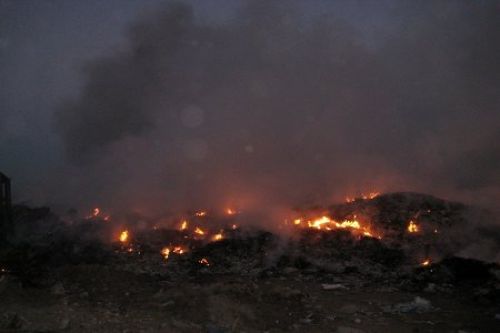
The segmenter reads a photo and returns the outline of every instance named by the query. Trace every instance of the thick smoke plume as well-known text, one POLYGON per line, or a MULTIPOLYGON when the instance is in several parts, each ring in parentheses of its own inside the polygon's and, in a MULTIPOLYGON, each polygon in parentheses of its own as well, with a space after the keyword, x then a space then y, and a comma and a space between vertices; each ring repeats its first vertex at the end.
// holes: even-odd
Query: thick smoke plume
MULTIPOLYGON (((162 10, 138 22, 130 29, 128 48, 87 65, 85 86, 78 99, 66 102, 57 113, 56 125, 74 167, 63 184, 73 198, 83 204, 99 204, 153 214, 181 208, 239 206, 243 208, 282 207, 305 203, 326 203, 359 191, 419 190, 456 199, 474 199, 486 205, 500 199, 500 151, 497 146, 500 141, 500 10, 497 3, 488 1, 383 2, 384 14, 376 13, 374 31, 367 32, 364 25, 336 14, 337 3, 324 6, 328 13, 320 14, 307 9, 307 4, 276 1, 248 1, 228 20, 216 22, 206 19, 185 3, 171 3, 162 10)), ((353 7, 370 17, 371 4, 362 2, 353 7)))

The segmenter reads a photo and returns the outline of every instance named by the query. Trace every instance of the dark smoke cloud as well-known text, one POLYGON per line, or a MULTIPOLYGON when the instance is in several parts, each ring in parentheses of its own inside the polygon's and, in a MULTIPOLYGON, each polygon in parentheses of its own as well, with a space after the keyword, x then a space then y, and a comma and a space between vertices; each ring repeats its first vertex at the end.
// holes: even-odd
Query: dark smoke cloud
MULTIPOLYGON (((379 14, 378 31, 367 33, 357 24, 335 14, 338 3, 327 5, 328 14, 305 12, 305 3, 292 4, 275 1, 249 1, 231 18, 223 22, 207 23, 186 3, 172 3, 160 12, 136 23, 129 31, 129 46, 126 50, 88 64, 85 69, 87 80, 79 99, 65 103, 57 113, 56 124, 70 158, 75 165, 65 186, 83 203, 100 202, 111 206, 153 212, 174 207, 237 205, 249 207, 266 203, 289 204, 308 202, 328 202, 352 192, 370 190, 418 190, 460 199, 476 199, 487 204, 500 198, 499 160, 500 122, 500 9, 498 3, 490 1, 383 2, 384 16, 379 14)), ((354 9, 370 15, 371 4, 361 1, 354 9)))

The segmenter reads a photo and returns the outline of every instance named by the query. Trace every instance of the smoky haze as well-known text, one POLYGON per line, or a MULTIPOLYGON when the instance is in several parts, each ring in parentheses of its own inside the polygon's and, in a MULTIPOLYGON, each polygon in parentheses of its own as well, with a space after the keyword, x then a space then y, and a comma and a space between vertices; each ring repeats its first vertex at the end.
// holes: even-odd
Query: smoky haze
MULTIPOLYGON (((336 12, 337 3, 325 4, 320 11, 304 10, 307 2, 247 1, 226 20, 209 21, 187 3, 170 3, 160 10, 139 19, 128 31, 128 46, 112 55, 96 59, 86 65, 84 86, 78 98, 61 102, 54 122, 72 166, 65 168, 60 191, 76 204, 89 205, 98 204, 112 208, 133 210, 146 214, 160 214, 170 209, 235 206, 247 209, 283 207, 306 203, 324 204, 356 192, 412 190, 490 205, 500 199, 500 111, 500 9, 497 1, 380 2, 379 30, 367 31, 336 12)), ((353 6, 357 14, 369 18, 372 4, 360 2, 353 6)))

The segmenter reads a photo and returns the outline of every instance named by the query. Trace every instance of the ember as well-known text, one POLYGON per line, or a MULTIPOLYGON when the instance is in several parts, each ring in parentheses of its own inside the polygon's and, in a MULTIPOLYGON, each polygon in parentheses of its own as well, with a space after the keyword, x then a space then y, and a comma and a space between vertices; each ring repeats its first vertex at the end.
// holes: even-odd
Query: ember
POLYGON ((185 220, 183 220, 181 225, 180 228, 181 231, 186 230, 188 227, 188 222, 185 220))
POLYGON ((203 265, 208 266, 210 266, 210 264, 206 258, 203 258, 198 261, 198 262, 203 265))
POLYGON ((124 243, 128 241, 129 237, 129 231, 127 230, 125 230, 121 232, 119 238, 120 242, 124 243))
POLYGON ((408 225, 407 230, 411 233, 415 233, 419 231, 419 227, 418 226, 414 221, 410 221, 408 225))
POLYGON ((167 247, 166 247, 162 249, 161 252, 161 253, 166 261, 169 257, 170 253, 170 249, 167 247))
POLYGON ((196 227, 194 231, 196 234, 201 235, 205 235, 205 230, 204 232, 201 228, 197 227, 196 227))

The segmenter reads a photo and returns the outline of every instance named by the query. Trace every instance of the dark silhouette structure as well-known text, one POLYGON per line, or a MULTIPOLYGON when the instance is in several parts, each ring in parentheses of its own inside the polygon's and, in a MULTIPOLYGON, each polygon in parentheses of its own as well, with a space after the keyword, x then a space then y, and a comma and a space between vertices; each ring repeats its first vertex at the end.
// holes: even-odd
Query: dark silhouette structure
POLYGON ((8 236, 12 229, 12 213, 11 190, 11 181, 7 176, 0 172, 0 241, 6 241, 8 236))

